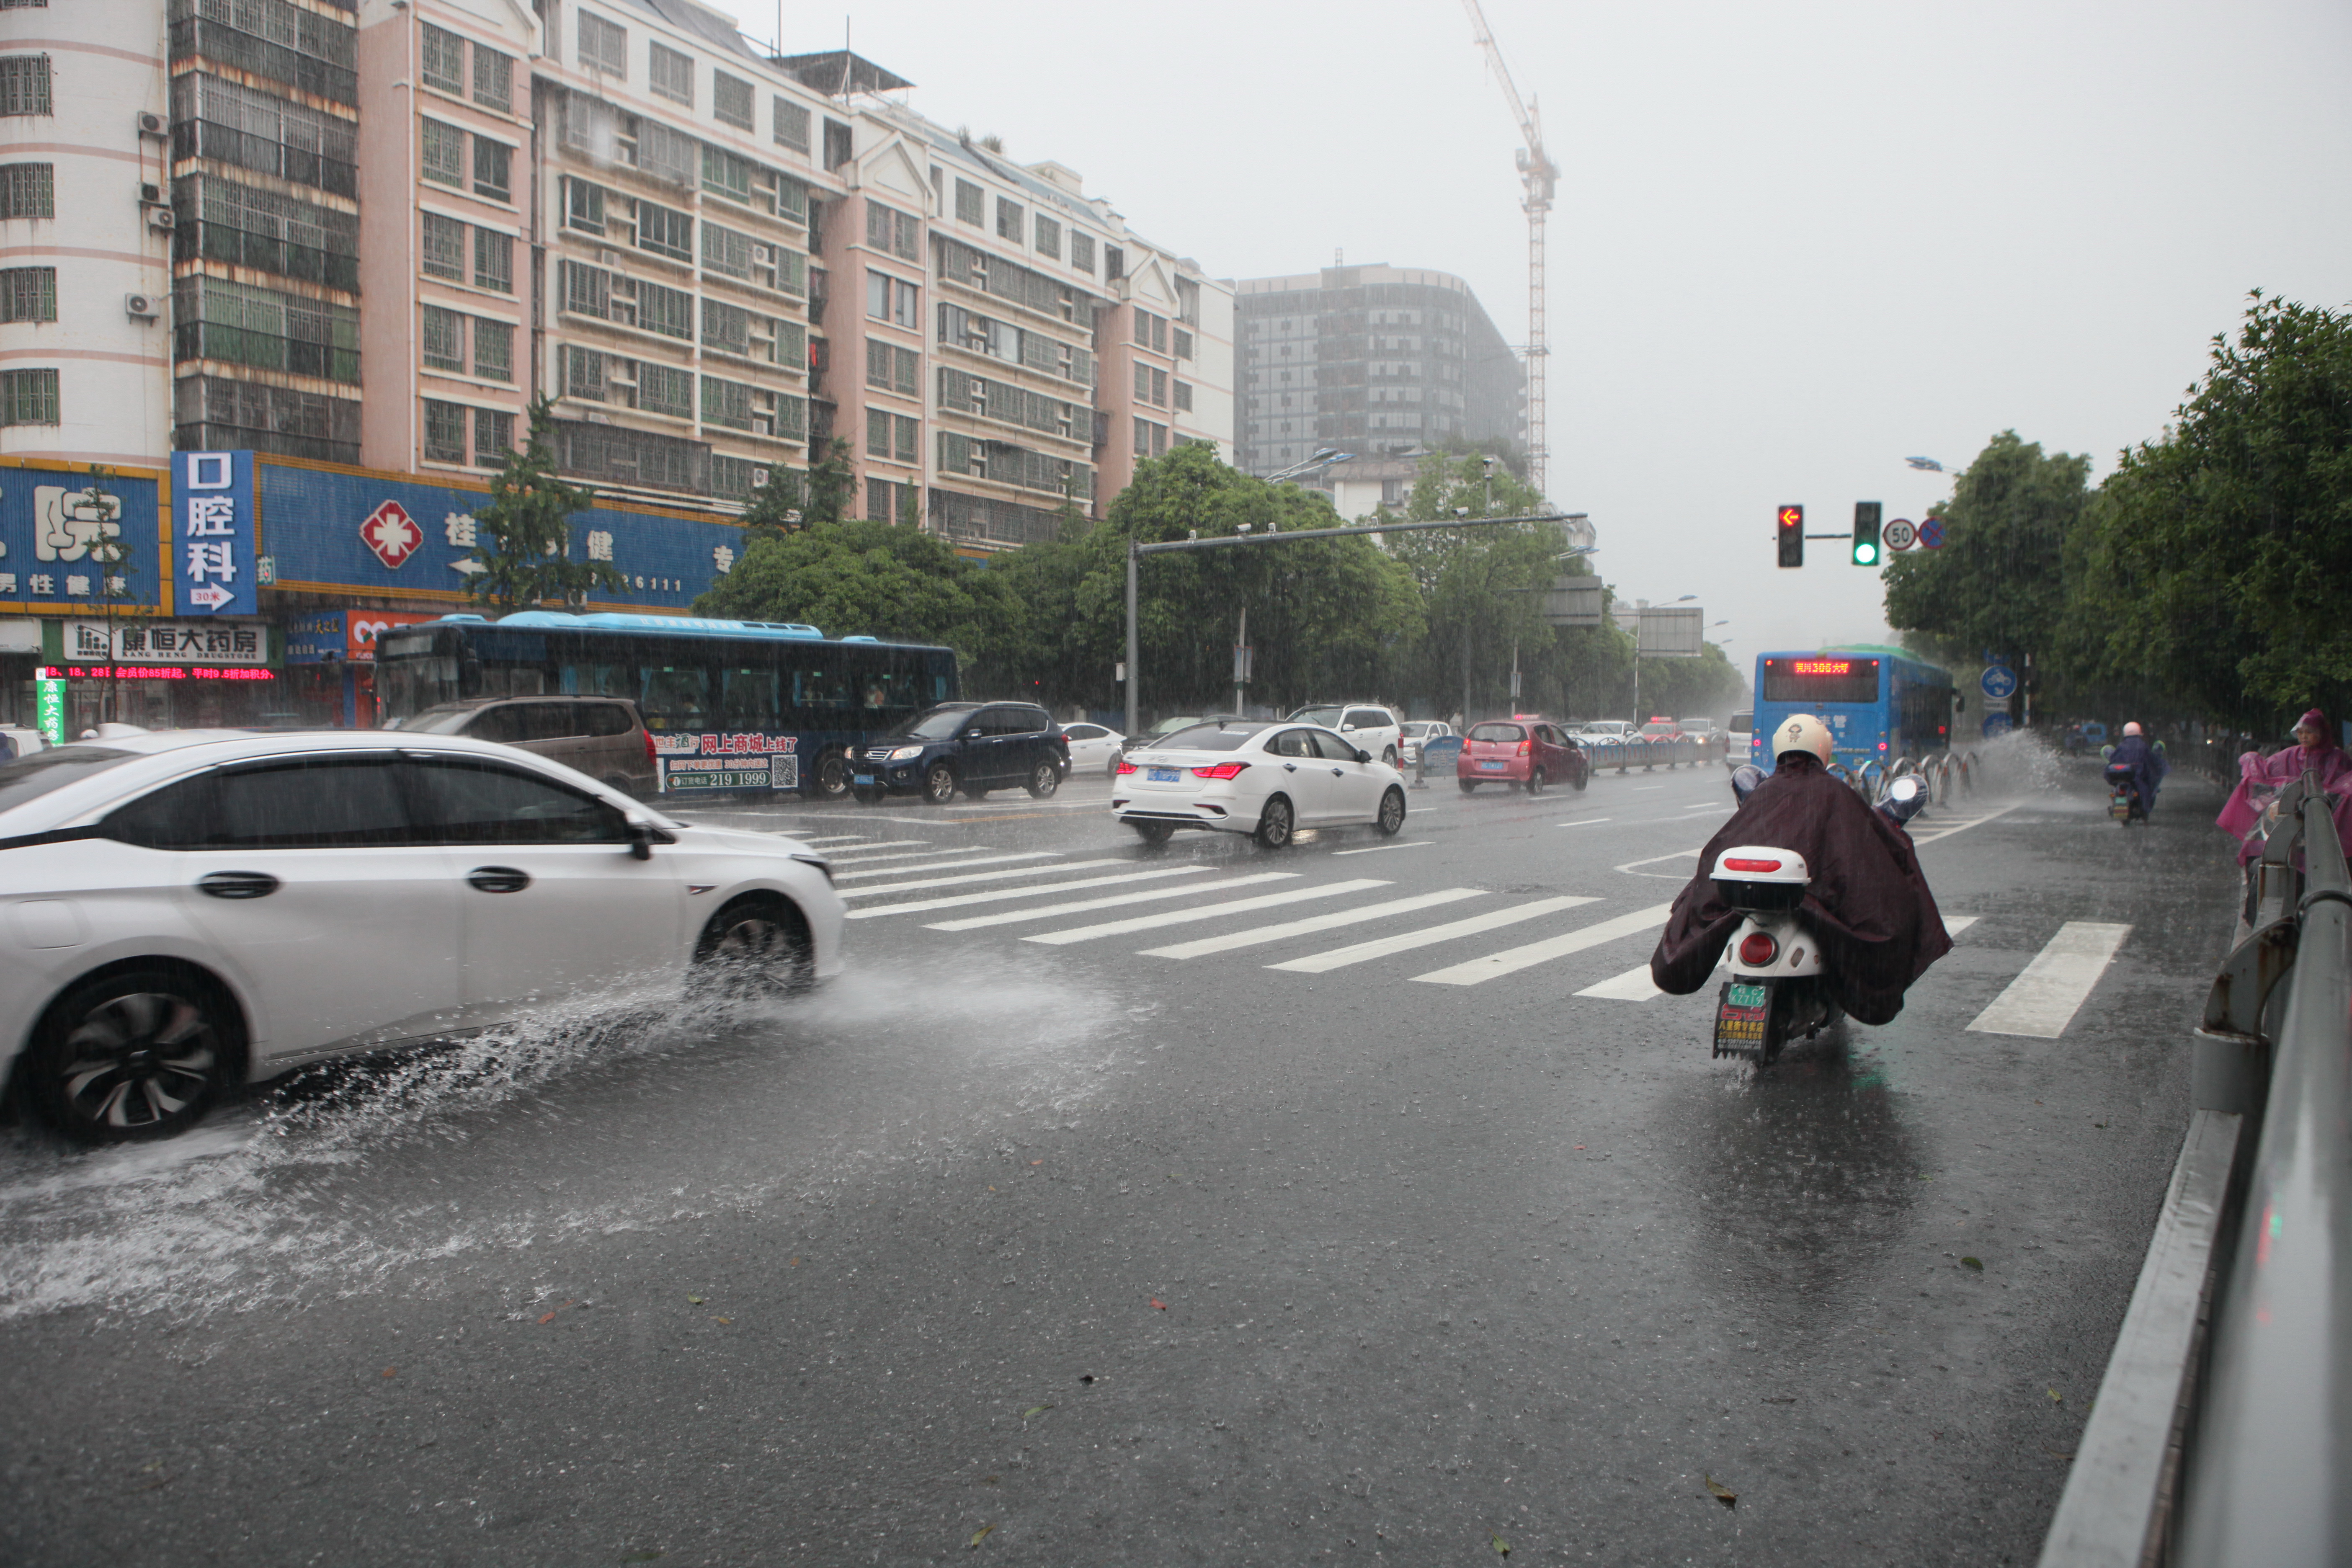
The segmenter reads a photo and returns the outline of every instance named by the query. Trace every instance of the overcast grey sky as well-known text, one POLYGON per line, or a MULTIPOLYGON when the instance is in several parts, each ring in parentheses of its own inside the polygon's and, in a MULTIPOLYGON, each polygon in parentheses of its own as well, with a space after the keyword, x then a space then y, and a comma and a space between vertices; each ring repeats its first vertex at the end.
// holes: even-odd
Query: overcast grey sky
MULTIPOLYGON (((1486 0, 1486 15, 1564 175, 1550 223, 1550 498, 1596 520, 1603 574, 1626 596, 1699 595, 1739 665, 1767 647, 1884 637, 1879 583, 1828 541, 1801 573, 1774 569, 1770 514, 1781 500, 1805 503, 1812 531, 1848 528, 1856 499, 1915 520, 1946 490, 1902 463, 1916 452, 1960 468, 2000 428, 2112 468, 2119 448, 2157 436, 2252 288, 2338 309, 2352 302, 2352 5, 2344 0, 2056 0, 1950 5, 1706 0, 1486 0)), ((856 49, 919 84, 909 101, 935 120, 1003 136, 1011 157, 1069 164, 1143 233, 1229 278, 1312 270, 1333 258, 1433 268, 1466 277, 1509 340, 1526 337, 1526 232, 1512 156, 1519 140, 1456 0, 1200 0, 1182 7, 1057 0, 858 0, 783 8, 787 49, 838 47, 846 16, 856 49)), ((761 40, 776 32, 774 0, 723 0, 761 40)))

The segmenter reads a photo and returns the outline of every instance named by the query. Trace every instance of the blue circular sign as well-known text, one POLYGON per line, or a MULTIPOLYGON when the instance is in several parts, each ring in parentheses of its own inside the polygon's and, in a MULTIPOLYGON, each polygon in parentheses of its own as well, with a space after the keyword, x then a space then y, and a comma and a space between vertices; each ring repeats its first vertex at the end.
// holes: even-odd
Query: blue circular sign
POLYGON ((1918 542, 1924 549, 1940 549, 1945 542, 1943 520, 1936 517, 1930 517, 1922 521, 1917 529, 1918 542))
POLYGON ((2012 727, 2012 721, 2007 713, 1994 713, 1987 716, 1982 722, 1982 733, 1988 740, 1997 738, 2009 732, 2012 727))
POLYGON ((1980 678, 1980 688, 1986 697, 1998 700, 2005 700, 2017 690, 2018 679, 2014 671, 2005 666, 1995 664, 1985 668, 1980 678))

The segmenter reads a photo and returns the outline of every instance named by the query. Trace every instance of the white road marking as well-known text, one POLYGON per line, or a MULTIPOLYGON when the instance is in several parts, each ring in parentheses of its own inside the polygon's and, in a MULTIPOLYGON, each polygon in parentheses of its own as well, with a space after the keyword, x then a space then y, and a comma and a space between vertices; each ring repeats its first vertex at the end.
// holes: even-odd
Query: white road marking
POLYGON ((1591 896, 1561 896, 1524 904, 1433 927, 1425 928, 1265 966, 1276 970, 1318 973, 1489 931, 1599 900, 1591 896))
POLYGON ((974 866, 1055 858, 1062 853, 1055 850, 986 855, 979 858, 956 860, 935 860, 920 865, 895 865, 877 869, 845 871, 837 874, 836 881, 873 876, 898 876, 938 869, 957 870, 974 866))
POLYGON ((1411 842, 1376 846, 1361 848, 1332 852, 1335 857, 1356 855, 1431 846, 1435 841, 1414 841, 1411 842))
POLYGON ((1575 993, 1579 996, 1643 1002, 1665 994, 1658 989, 1652 979, 1649 963, 1645 961, 1643 964, 1575 993))
POLYGON ((2014 804, 1975 817, 1964 820, 1939 831, 1930 831, 1923 837, 1916 833, 1913 834, 1915 846, 1925 846, 1996 819, 2018 808, 2014 804))
POLYGON ((836 852, 830 858, 836 866, 863 866, 877 862, 940 856, 968 856, 986 852, 995 847, 973 846, 961 847, 902 849, 886 846, 876 846, 869 849, 855 849, 836 852))
POLYGON ((1969 1031, 2042 1038, 2058 1038, 2103 974, 2132 927, 2127 924, 2069 921, 2010 984, 1968 1027, 1969 1031))
MULTIPOLYGON (((1196 876, 1212 869, 1207 866, 1187 865, 1124 874, 1076 879, 1020 887, 900 901, 852 911, 845 918, 857 920, 1058 894, 1071 890, 1184 876, 1196 876)), ((1040 874, 1060 874, 1064 867, 1035 868, 1040 874)))
MULTIPOLYGON (((1118 895, 1112 895, 931 923, 926 929, 952 931, 983 928, 1092 911, 1100 909, 1128 906, 1168 898, 1189 897, 1279 880, 1297 879, 1300 872, 1266 872, 1118 895)), ((988 896, 1007 898, 1055 891, 1056 888, 1031 889, 988 896)))
POLYGON ((1685 858, 1696 858, 1701 852, 1700 847, 1657 856, 1622 864, 1612 868, 1615 871, 1639 876, 1662 878, 1665 879, 1686 880, 1678 874, 1670 875, 1643 871, 1634 868, 1664 861, 1685 858))
POLYGON ((1612 821, 1614 818, 1603 816, 1553 824, 1557 827, 1572 827, 1597 825, 1612 821))
POLYGON ((1640 793, 1664 790, 1670 786, 1664 784, 1646 786, 1633 786, 1632 792, 1640 793))
POLYGON ((1391 885, 1382 879, 1354 879, 1184 910, 1026 936, 1022 941, 1059 945, 1159 929, 1165 926, 1202 921, 1320 898, 1332 897, 1391 885))
POLYGON ((1942 921, 1948 935, 1957 937, 1984 917, 1977 915, 1945 915, 1942 921))
POLYGON ((844 899, 1033 876, 1044 873, 1087 870, 1114 867, 1133 867, 1132 858, 1103 858, 1058 864, 1051 867, 1025 866, 1014 868, 839 889, 844 899))
POLYGON ((1658 928, 1664 924, 1672 911, 1672 904, 1660 904, 1517 948, 1485 955, 1456 965, 1412 977, 1416 982, 1458 985, 1474 985, 1586 949, 1658 928))
POLYGON ((1379 920, 1482 895, 1482 889, 1455 888, 1370 905, 1145 951, 1141 955, 1182 960, 1282 940, 1316 931, 1379 920))
POLYGON ((890 840, 876 840, 863 835, 847 835, 815 837, 789 834, 803 843, 811 847, 867 843, 872 843, 877 846, 906 843, 919 844, 925 841, 890 840))

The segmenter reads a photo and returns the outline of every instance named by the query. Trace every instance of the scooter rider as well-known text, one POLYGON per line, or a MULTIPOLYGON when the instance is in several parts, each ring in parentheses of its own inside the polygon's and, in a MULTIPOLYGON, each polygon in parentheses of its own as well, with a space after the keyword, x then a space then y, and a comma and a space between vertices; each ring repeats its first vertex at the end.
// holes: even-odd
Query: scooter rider
POLYGON ((2151 814, 2166 769, 2163 760, 2152 750, 2138 722, 2127 722, 2123 728, 2123 737, 2105 762, 2105 775, 2110 782, 2128 787, 2137 796, 2139 815, 2144 817, 2151 814))
POLYGON ((1952 947, 1907 835, 1824 770, 1834 754, 1831 732, 1819 718, 1799 714, 1779 726, 1772 737, 1776 770, 1699 854, 1697 873, 1682 892, 1650 963, 1653 980, 1663 992, 1686 995, 1706 984, 1744 914, 1724 903, 1709 874, 1719 855, 1734 846, 1769 845, 1801 854, 1811 876, 1801 913, 1819 945, 1831 999, 1862 1024, 1885 1024, 1899 1014, 1906 987, 1952 947))

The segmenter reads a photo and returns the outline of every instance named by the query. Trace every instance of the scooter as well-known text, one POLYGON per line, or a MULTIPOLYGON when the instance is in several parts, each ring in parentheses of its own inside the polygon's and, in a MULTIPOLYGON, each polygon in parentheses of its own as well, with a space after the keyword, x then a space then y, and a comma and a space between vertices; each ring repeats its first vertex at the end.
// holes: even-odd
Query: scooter
POLYGON ((2122 826, 2127 828, 2134 821, 2147 822, 2147 813, 2133 783, 2132 771, 2127 767, 2109 766, 2105 773, 2111 790, 2109 814, 2122 826))
MULTIPOLYGON (((1844 1016, 1828 994, 1820 951, 1799 912, 1811 878, 1801 854, 1768 846, 1740 846, 1723 850, 1709 875, 1725 904, 1747 916, 1727 949, 1730 977, 1720 989, 1712 1056, 1744 1058, 1761 1067, 1773 1065, 1791 1038, 1811 1039, 1844 1016)), ((1925 808, 1928 796, 1926 782, 1916 774, 1892 780, 1876 809, 1900 828, 1925 808)), ((1750 782, 1734 776, 1734 792, 1742 802, 1763 776, 1759 769, 1750 782)))

